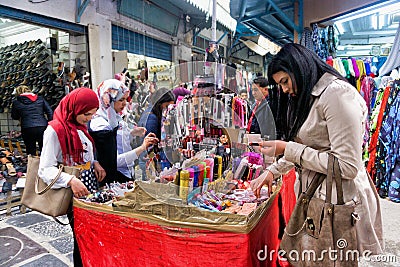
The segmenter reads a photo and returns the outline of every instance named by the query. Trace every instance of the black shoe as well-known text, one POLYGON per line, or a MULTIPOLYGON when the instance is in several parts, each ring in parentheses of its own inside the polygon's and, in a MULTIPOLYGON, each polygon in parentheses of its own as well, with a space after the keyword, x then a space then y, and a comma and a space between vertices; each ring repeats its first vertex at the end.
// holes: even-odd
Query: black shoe
POLYGON ((7 182, 7 181, 3 183, 2 189, 2 193, 6 193, 10 191, 12 191, 12 184, 11 182, 7 182))
POLYGON ((18 174, 18 172, 26 173, 27 171, 27 166, 25 165, 17 165, 15 166, 15 170, 18 174))

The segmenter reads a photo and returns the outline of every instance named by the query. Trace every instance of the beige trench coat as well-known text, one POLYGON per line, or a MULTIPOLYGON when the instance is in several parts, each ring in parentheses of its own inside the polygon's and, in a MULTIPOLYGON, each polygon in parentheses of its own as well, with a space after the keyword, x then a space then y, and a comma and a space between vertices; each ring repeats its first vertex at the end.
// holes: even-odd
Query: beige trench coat
MULTIPOLYGON (((375 254, 382 253, 383 245, 381 212, 379 202, 379 198, 374 186, 368 176, 362 161, 362 146, 367 110, 365 102, 357 90, 349 84, 344 82, 330 74, 325 73, 311 91, 315 99, 307 119, 299 131, 296 142, 288 142, 283 157, 268 168, 273 173, 275 178, 293 168, 294 164, 298 164, 302 169, 301 179, 302 191, 309 185, 316 172, 327 174, 328 156, 327 152, 330 152, 338 158, 343 182, 344 198, 346 203, 352 204, 356 203, 356 209, 361 219, 356 225, 359 248, 360 253, 368 249, 375 254)), ((314 195, 325 200, 325 181, 314 195)), ((332 202, 337 203, 335 183, 333 187, 332 202)), ((299 192, 299 180, 294 187, 299 192)))

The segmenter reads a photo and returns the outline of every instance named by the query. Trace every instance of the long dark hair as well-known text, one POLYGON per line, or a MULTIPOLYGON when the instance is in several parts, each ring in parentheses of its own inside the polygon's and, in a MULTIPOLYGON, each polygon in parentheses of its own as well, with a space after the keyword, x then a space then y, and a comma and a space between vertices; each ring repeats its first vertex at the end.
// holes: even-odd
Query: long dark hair
POLYGON ((314 99, 311 94, 313 88, 319 80, 325 73, 329 73, 337 77, 342 80, 347 80, 342 76, 332 67, 322 60, 314 52, 301 45, 292 43, 284 45, 280 51, 274 56, 268 66, 268 77, 269 83, 274 86, 279 92, 271 95, 272 106, 276 108, 275 113, 277 122, 277 131, 282 133, 281 138, 290 141, 294 138, 305 121, 310 111, 314 99), (290 96, 282 92, 273 79, 272 75, 280 71, 286 72, 291 78, 293 88, 296 88, 296 96, 290 96))
POLYGON ((159 89, 153 94, 151 98, 151 102, 153 105, 151 112, 156 115, 159 121, 161 122, 162 116, 162 111, 161 106, 162 104, 167 102, 174 101, 175 103, 175 96, 171 90, 164 87, 159 89))

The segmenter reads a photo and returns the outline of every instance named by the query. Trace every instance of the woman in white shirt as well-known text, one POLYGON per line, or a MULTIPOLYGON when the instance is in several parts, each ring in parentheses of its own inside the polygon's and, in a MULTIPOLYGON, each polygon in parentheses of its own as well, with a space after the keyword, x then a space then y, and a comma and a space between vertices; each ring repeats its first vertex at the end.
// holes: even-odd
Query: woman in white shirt
MULTIPOLYGON (((79 165, 91 162, 93 165, 96 177, 98 181, 102 181, 106 174, 104 170, 94 158, 93 147, 93 140, 89 134, 86 125, 91 119, 99 107, 98 98, 94 91, 88 88, 77 88, 63 98, 54 113, 53 120, 49 122, 48 126, 44 133, 41 157, 38 174, 47 184, 57 176, 59 163, 69 166, 79 165)), ((74 176, 67 173, 62 172, 59 179, 52 188, 71 187, 75 197, 82 197, 89 194, 88 189, 81 180, 74 176)), ((74 266, 82 266, 79 250, 74 234, 74 266)), ((71 201, 71 210, 67 215, 70 221, 71 227, 74 233, 72 207, 71 201)))
POLYGON ((141 126, 134 129, 129 129, 127 125, 122 119, 120 115, 126 106, 129 94, 129 90, 122 81, 114 79, 110 79, 102 82, 97 88, 97 92, 100 102, 100 107, 96 114, 90 122, 89 127, 89 131, 95 142, 97 157, 100 163, 106 170, 107 175, 102 184, 115 182, 127 182, 133 178, 134 162, 140 153, 144 152, 150 145, 159 142, 155 135, 151 133, 145 137, 143 143, 138 147, 134 149, 130 146, 131 136, 136 135, 143 136, 147 130, 141 126))

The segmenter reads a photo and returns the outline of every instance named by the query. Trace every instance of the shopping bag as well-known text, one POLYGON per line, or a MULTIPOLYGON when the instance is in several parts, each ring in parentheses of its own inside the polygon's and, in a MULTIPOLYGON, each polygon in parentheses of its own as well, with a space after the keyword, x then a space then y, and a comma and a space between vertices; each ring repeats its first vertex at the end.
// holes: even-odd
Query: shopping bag
POLYGON ((38 170, 40 161, 40 157, 28 155, 28 161, 26 177, 26 182, 21 202, 26 206, 41 213, 55 217, 67 214, 69 208, 71 204, 73 194, 71 188, 60 188, 56 189, 50 188, 56 183, 62 172, 65 172, 79 177, 81 169, 73 167, 65 166, 61 164, 59 166, 59 172, 48 186, 38 175, 38 170))
POLYGON ((306 191, 302 193, 298 199, 283 236, 280 246, 285 252, 286 259, 294 266, 358 266, 357 243, 355 223, 359 220, 358 216, 355 212, 355 205, 344 205, 342 182, 337 158, 329 153, 327 176, 321 174, 316 176, 312 181, 306 191), (313 197, 315 192, 326 178, 326 200, 313 197), (331 204, 332 188, 332 182, 335 178, 337 194, 337 204, 331 204))

